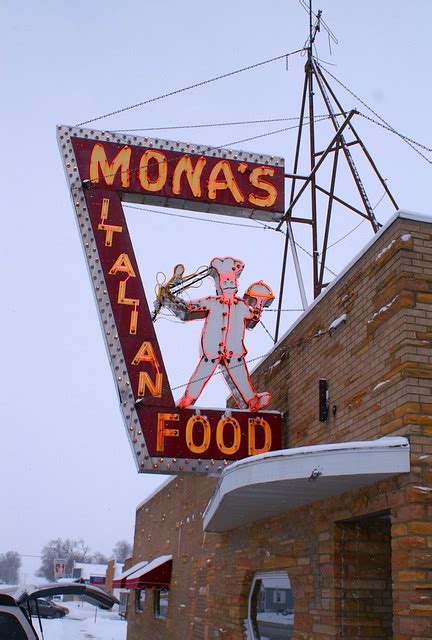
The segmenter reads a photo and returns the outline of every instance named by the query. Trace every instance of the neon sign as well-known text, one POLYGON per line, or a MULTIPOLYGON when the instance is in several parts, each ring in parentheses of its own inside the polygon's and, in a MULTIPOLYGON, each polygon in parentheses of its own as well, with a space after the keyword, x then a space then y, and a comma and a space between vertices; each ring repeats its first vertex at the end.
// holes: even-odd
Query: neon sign
POLYGON ((164 295, 158 296, 157 305, 166 307, 182 320, 204 319, 205 323, 200 341, 200 358, 178 406, 184 408, 193 405, 217 368, 221 367, 225 379, 238 406, 255 412, 267 406, 271 400, 271 395, 267 392, 257 393, 251 381, 245 358, 247 351, 244 342, 245 330, 254 328, 260 320, 263 308, 268 306, 273 302, 274 298, 271 288, 262 281, 256 282, 249 286, 244 297, 240 298, 236 295, 238 290, 238 279, 244 268, 244 263, 237 259, 227 257, 212 259, 207 274, 213 277, 216 288, 216 295, 186 302, 180 296, 171 296, 169 286, 164 295))
POLYGON ((71 136, 73 151, 80 168, 81 179, 88 188, 101 188, 122 193, 122 200, 179 208, 188 208, 192 205, 195 210, 254 218, 269 221, 279 221, 284 213, 284 164, 282 159, 241 152, 145 138, 123 138, 110 134, 73 129, 71 136))
POLYGON ((278 159, 262 158, 255 155, 221 149, 207 157, 201 147, 136 138, 132 139, 96 131, 58 127, 58 139, 70 188, 109 357, 120 399, 120 405, 138 471, 170 473, 186 472, 216 473, 231 461, 256 453, 281 449, 281 414, 263 410, 270 398, 269 394, 258 394, 252 387, 244 360, 243 338, 244 326, 251 328, 258 322, 262 308, 272 301, 271 289, 262 282, 251 284, 242 299, 236 298, 224 268, 239 266, 232 282, 236 285, 241 263, 230 258, 212 262, 211 269, 214 277, 221 306, 243 309, 243 320, 233 321, 236 330, 227 332, 216 364, 221 366, 241 410, 198 409, 191 406, 198 396, 191 380, 183 401, 176 407, 150 313, 122 207, 122 201, 146 202, 179 208, 189 206, 192 199, 196 209, 273 220, 283 201, 283 163, 278 159), (238 374, 228 360, 230 351, 237 358, 238 374), (155 154, 155 150, 163 149, 163 157, 155 154), (239 168, 242 163, 246 165, 244 173, 239 168))

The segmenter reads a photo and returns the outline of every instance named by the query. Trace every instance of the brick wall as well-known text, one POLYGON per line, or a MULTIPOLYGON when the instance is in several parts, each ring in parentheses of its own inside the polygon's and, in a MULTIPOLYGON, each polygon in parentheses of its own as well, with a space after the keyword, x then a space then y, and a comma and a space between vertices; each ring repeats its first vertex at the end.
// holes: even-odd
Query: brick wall
POLYGON ((108 592, 112 593, 113 589, 113 582, 115 573, 116 561, 115 559, 112 559, 108 561, 105 580, 105 588, 108 592))
POLYGON ((242 621, 247 615, 247 602, 252 576, 257 570, 286 569, 293 585, 295 616, 294 639, 306 640, 351 637, 361 639, 383 637, 381 628, 388 628, 390 585, 392 581, 393 639, 398 640, 425 640, 432 636, 432 400, 431 396, 432 378, 432 224, 399 217, 275 348, 253 375, 258 391, 270 390, 275 398, 272 408, 287 412, 287 438, 290 446, 370 439, 392 434, 410 436, 412 472, 380 483, 223 534, 202 533, 202 513, 215 487, 216 479, 191 477, 176 478, 137 512, 134 562, 168 553, 173 555, 173 576, 168 617, 165 621, 153 619, 150 597, 143 613, 130 612, 128 639, 243 639, 242 621), (363 610, 376 620, 374 625, 366 624, 369 615, 357 616, 355 625, 346 623, 350 600, 359 583, 347 583, 347 558, 366 581, 385 580, 367 574, 370 550, 380 546, 386 585, 380 602, 376 589, 362 589, 363 610), (318 421, 318 379, 328 379, 331 411, 327 423, 318 421), (362 536, 365 552, 350 558, 348 542, 341 546, 341 526, 362 536), (364 526, 348 524, 354 519, 382 513, 389 514, 381 533, 364 526), (345 313, 346 321, 332 336, 328 333, 329 324, 345 313), (367 600, 375 600, 375 608, 366 607, 367 600))
POLYGON ((393 608, 391 562, 391 524, 389 514, 388 513, 337 524, 335 537, 336 545, 338 551, 335 558, 338 581, 334 588, 339 592, 338 610, 340 622, 340 631, 343 638, 373 637, 387 640, 392 638, 393 608))

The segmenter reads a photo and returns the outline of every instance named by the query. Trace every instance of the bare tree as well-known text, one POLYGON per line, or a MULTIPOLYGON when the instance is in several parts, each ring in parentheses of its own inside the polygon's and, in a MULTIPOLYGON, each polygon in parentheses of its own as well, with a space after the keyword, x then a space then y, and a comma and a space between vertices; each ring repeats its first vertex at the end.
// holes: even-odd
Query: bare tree
POLYGON ((125 540, 119 540, 116 544, 113 550, 113 554, 117 562, 122 563, 129 557, 132 555, 132 545, 125 540))
POLYGON ((43 548, 41 553, 42 563, 37 573, 38 576, 46 577, 49 581, 54 580, 54 559, 62 559, 66 560, 66 564, 65 577, 71 577, 74 562, 91 562, 91 558, 89 554, 89 549, 83 539, 74 540, 57 538, 47 543, 43 548))
POLYGON ((107 564, 109 560, 106 555, 101 552, 98 551, 91 554, 91 562, 97 564, 107 564))
POLYGON ((17 552, 13 551, 9 551, 4 554, 0 554, 0 579, 7 584, 14 585, 18 583, 19 575, 19 570, 21 566, 21 557, 17 552))

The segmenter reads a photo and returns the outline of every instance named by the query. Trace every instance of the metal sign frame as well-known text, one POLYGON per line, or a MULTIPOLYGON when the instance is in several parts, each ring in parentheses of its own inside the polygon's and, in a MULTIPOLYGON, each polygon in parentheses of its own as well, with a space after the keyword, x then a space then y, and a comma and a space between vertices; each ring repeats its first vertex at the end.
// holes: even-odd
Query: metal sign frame
MULTIPOLYGON (((256 217, 262 215, 282 217, 280 213, 250 210, 225 203, 191 203, 187 199, 168 202, 165 197, 143 195, 133 186, 128 190, 123 187, 121 174, 111 175, 102 172, 104 183, 99 185, 87 177, 88 153, 83 161, 78 147, 87 148, 89 140, 98 145, 101 140, 114 152, 132 145, 145 153, 145 149, 164 149, 171 152, 174 145, 180 154, 202 154, 210 148, 63 126, 57 128, 58 141, 71 194, 110 363, 120 399, 120 406, 138 472, 172 473, 189 472, 218 474, 230 462, 261 452, 280 449, 282 445, 282 417, 279 412, 265 411, 254 413, 242 410, 187 408, 176 408, 148 307, 123 210, 122 201, 143 202, 178 208, 184 207, 233 215, 256 217)), ((279 173, 284 171, 281 159, 224 149, 210 150, 212 159, 233 159, 234 165, 254 163, 261 167, 278 165, 279 173)), ((111 156, 106 166, 114 167, 111 156)))

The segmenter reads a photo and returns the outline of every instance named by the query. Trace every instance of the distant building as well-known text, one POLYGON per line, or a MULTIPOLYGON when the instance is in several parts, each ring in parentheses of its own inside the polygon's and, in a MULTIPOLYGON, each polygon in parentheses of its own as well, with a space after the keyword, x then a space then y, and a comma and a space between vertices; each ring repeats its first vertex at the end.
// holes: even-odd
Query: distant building
POLYGON ((99 587, 104 588, 105 586, 107 569, 108 565, 106 564, 95 564, 74 562, 72 573, 72 580, 81 580, 88 584, 99 587))

